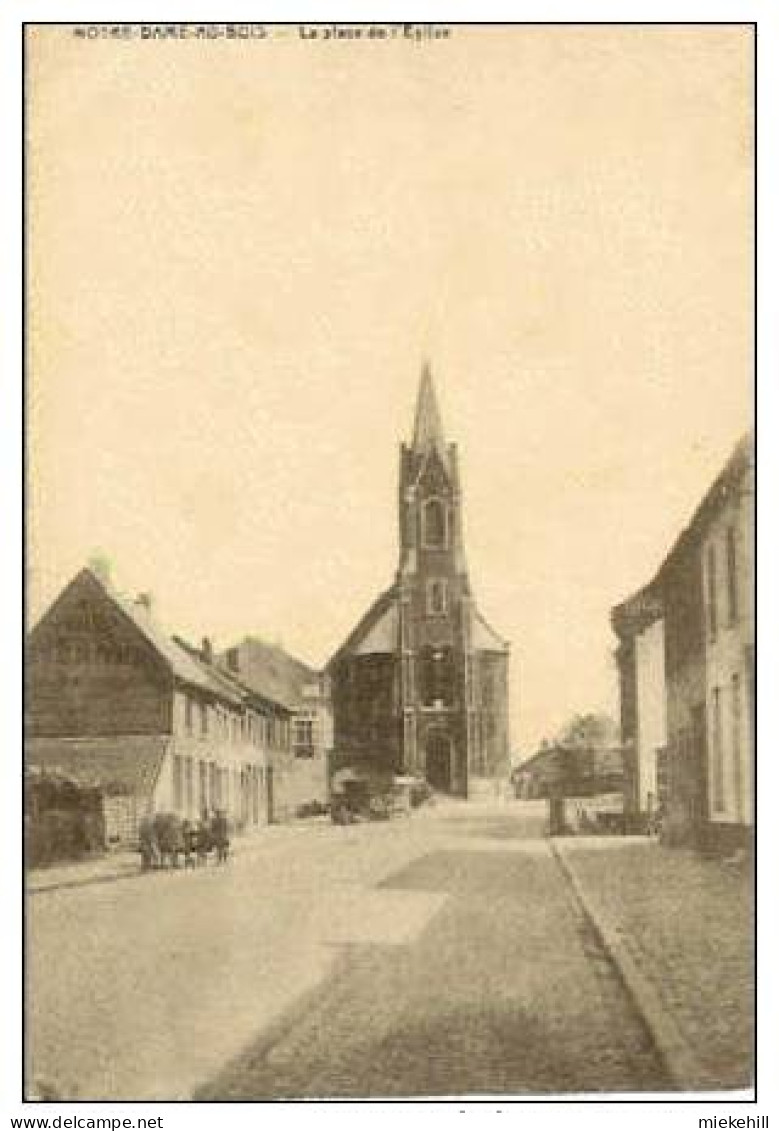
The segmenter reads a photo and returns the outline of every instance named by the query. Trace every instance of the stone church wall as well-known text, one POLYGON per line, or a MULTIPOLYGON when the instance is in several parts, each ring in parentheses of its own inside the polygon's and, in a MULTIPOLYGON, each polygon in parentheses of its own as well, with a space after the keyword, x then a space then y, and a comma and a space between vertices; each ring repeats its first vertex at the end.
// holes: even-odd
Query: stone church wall
POLYGON ((507 707, 508 701, 508 657, 502 653, 484 652, 478 654, 477 667, 479 689, 481 746, 478 768, 480 776, 499 777, 509 774, 509 743, 507 707))

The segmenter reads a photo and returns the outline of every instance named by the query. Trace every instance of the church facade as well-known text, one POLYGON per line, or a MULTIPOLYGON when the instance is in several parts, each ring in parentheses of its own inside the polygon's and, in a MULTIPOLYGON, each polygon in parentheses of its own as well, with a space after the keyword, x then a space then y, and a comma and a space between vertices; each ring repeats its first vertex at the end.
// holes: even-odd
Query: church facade
POLYGON ((508 644, 492 629, 478 611, 471 589, 463 542, 461 494, 456 444, 446 442, 430 369, 424 368, 419 389, 412 442, 401 444, 398 493, 399 561, 394 584, 375 601, 328 664, 332 692, 335 757, 339 763, 371 764, 387 772, 420 775, 436 790, 463 797, 474 791, 478 781, 507 777, 509 765, 508 710, 508 644))

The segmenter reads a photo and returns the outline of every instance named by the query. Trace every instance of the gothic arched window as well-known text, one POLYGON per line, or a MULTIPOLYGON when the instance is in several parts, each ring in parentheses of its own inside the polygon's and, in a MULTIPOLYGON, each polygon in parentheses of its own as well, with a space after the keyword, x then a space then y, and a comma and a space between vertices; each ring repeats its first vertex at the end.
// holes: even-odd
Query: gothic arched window
POLYGON ((428 548, 444 548, 447 543, 447 510, 444 502, 436 497, 424 503, 422 513, 423 545, 428 548))
POLYGON ((424 706, 434 706, 438 703, 443 706, 452 706, 455 700, 455 667, 453 650, 449 646, 440 648, 426 647, 422 649, 420 656, 421 672, 421 701, 424 706))
POLYGON ((447 611, 447 584, 445 580, 441 579, 430 579, 427 584, 427 611, 428 615, 445 615, 447 611))

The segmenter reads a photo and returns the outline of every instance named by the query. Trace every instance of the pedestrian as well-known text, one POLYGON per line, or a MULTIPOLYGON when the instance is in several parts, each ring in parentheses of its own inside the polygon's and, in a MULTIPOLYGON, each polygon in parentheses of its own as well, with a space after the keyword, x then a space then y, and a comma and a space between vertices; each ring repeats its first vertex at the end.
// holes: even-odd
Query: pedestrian
POLYGON ((142 818, 138 826, 139 847, 142 870, 149 870, 159 866, 159 850, 154 823, 153 816, 147 815, 142 818))
POLYGON ((225 863, 228 857, 230 844, 229 841, 229 832, 227 818, 223 809, 217 809, 214 814, 211 824, 211 837, 216 853, 216 857, 217 863, 225 863))
POLYGON ((200 865, 206 865, 211 845, 209 813, 205 806, 201 811, 201 815, 197 830, 196 848, 197 854, 197 863, 200 865))
POLYGON ((184 863, 185 869, 190 867, 194 868, 196 860, 195 856, 196 844, 196 833, 193 824, 187 817, 182 822, 182 836, 184 848, 184 863))

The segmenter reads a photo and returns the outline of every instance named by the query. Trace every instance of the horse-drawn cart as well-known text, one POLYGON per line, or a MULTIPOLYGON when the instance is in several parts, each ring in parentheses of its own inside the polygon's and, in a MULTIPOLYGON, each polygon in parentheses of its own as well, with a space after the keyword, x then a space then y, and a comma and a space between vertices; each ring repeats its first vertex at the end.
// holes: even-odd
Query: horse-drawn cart
POLYGON ((138 841, 142 870, 148 870, 164 868, 193 867, 206 864, 210 853, 214 851, 216 863, 223 863, 228 859, 230 845, 228 821, 223 813, 218 812, 209 818, 205 815, 198 820, 191 820, 172 813, 158 813, 144 817, 139 824, 138 841))

